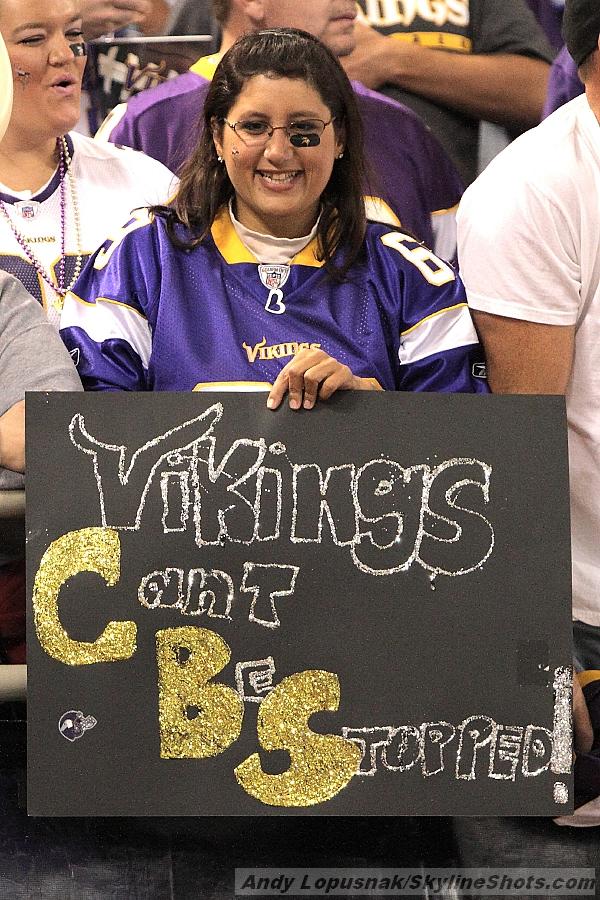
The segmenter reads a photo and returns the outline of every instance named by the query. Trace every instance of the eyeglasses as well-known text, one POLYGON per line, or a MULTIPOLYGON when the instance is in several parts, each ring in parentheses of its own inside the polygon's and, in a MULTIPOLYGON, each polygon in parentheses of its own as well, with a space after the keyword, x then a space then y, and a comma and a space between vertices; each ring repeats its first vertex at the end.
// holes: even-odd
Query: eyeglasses
POLYGON ((302 119, 283 126, 272 126, 263 120, 257 119, 246 119, 232 123, 225 119, 221 120, 232 129, 244 144, 248 146, 265 146, 276 130, 284 130, 289 139, 292 146, 299 148, 308 147, 314 147, 319 145, 324 129, 334 121, 336 117, 332 117, 329 121, 325 122, 319 119, 302 119))

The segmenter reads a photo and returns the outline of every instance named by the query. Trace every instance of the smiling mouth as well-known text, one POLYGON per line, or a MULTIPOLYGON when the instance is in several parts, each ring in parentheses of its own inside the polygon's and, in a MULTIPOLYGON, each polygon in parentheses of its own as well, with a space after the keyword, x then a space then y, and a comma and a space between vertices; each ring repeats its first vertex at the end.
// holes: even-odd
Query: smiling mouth
POLYGON ((280 184, 290 183, 291 181, 300 176, 301 172, 296 170, 291 172, 270 172, 258 171, 257 173, 264 179, 270 182, 280 184))

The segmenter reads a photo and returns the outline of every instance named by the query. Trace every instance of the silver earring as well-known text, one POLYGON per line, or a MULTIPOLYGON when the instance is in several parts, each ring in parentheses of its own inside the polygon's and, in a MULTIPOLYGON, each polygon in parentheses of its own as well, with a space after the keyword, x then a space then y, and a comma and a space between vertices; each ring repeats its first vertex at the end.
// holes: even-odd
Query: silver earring
POLYGON ((217 159, 220 164, 224 163, 223 162, 223 157, 221 155, 217 155, 217 159))
POLYGON ((337 159, 342 159, 344 155, 344 151, 342 151, 337 155, 337 159))

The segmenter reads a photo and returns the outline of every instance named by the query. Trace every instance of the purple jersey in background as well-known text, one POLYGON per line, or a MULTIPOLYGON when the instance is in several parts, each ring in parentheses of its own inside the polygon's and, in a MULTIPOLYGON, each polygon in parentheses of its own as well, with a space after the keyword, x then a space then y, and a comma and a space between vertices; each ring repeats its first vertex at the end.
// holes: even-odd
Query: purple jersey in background
POLYGON ((552 47, 559 52, 552 63, 545 102, 542 114, 543 119, 547 117, 561 106, 583 93, 584 87, 578 76, 576 65, 565 47, 561 32, 562 20, 564 9, 564 0, 526 0, 529 6, 535 14, 547 37, 552 47))
POLYGON ((564 0, 527 0, 527 3, 535 15, 544 31, 551 46, 556 52, 562 47, 564 42, 561 33, 562 18, 564 9, 564 0))
POLYGON ((538 19, 554 49, 559 51, 552 64, 542 118, 546 117, 566 103, 583 93, 584 87, 578 76, 577 68, 564 43, 561 32, 562 19, 564 8, 564 0, 527 0, 528 4, 538 19))
POLYGON ((560 107, 584 92, 584 86, 579 78, 577 67, 565 46, 557 56, 552 65, 549 79, 547 93, 543 111, 543 118, 545 118, 560 107))
MULTIPOLYGON (((368 216, 373 219, 401 225, 445 259, 454 259, 456 252, 455 210, 464 189, 456 169, 441 145, 416 113, 404 106, 355 82, 353 83, 364 125, 366 158, 370 174, 365 189, 367 195, 384 201, 389 210, 367 204, 368 216)), ((113 111, 96 135, 97 139, 133 147, 163 162, 173 171, 178 171, 197 141, 206 93, 220 56, 216 55, 202 58, 188 72, 151 89, 141 92, 113 111)))

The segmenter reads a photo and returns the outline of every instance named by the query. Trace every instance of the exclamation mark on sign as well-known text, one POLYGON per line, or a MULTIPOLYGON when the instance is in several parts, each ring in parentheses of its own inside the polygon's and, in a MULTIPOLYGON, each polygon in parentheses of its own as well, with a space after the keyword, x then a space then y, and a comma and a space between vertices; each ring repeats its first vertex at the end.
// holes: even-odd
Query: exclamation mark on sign
MULTIPOLYGON (((557 775, 570 773, 572 765, 572 713, 571 709, 572 687, 572 669, 568 667, 555 668, 553 685, 554 693, 553 747, 550 765, 551 771, 557 775)), ((558 781, 554 783, 553 792, 554 802, 562 804, 567 803, 569 798, 568 786, 564 782, 558 781)))

